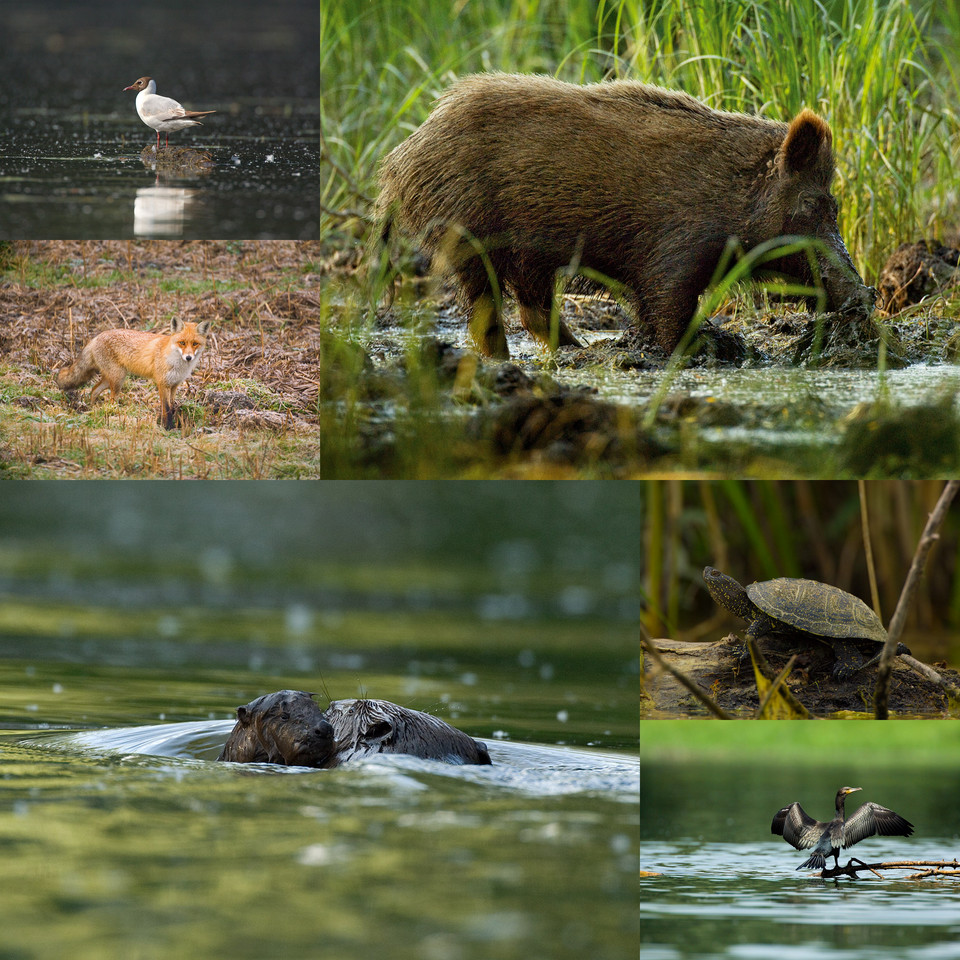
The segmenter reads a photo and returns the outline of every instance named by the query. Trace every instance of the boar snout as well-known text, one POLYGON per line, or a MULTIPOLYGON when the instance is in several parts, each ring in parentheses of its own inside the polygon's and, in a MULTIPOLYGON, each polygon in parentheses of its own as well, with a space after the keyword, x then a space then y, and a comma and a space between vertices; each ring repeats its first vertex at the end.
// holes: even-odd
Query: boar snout
POLYGON ((878 295, 878 290, 874 287, 862 286, 850 294, 837 309, 840 314, 867 317, 873 313, 878 295))
POLYGON ((831 256, 819 257, 820 267, 827 300, 828 309, 847 315, 856 315, 867 317, 873 313, 878 293, 875 288, 866 286, 853 264, 842 240, 838 233, 831 237, 828 244, 831 256))

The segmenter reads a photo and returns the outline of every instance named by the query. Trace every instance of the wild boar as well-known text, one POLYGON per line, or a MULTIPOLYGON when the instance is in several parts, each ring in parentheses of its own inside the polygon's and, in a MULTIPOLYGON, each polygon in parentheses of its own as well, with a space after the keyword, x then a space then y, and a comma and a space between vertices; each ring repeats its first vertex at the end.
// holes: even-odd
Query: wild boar
MULTIPOLYGON (((624 79, 580 86, 541 76, 485 74, 463 78, 443 94, 423 125, 382 160, 377 211, 381 242, 388 242, 394 228, 414 239, 435 268, 456 277, 477 349, 496 358, 509 356, 502 318, 502 291, 507 290, 518 300, 521 323, 536 339, 561 345, 579 343, 563 322, 551 331, 551 315, 557 272, 586 272, 611 279, 634 310, 637 322, 650 324, 665 351, 677 347, 731 237, 745 250, 781 236, 807 236, 822 242, 816 262, 828 309, 870 314, 876 292, 865 286, 852 263, 837 227, 837 203, 830 190, 835 170, 831 129, 825 120, 805 108, 788 124, 759 117, 714 110, 686 94, 624 79)), ((764 265, 782 276, 812 286, 818 281, 804 252, 764 265)))

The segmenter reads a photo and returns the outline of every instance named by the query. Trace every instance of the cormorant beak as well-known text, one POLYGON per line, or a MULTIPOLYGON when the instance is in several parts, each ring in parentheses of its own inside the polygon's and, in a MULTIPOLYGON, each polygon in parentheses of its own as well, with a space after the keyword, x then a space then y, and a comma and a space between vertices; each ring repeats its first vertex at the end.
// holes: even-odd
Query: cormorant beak
POLYGON ((863 788, 844 787, 842 791, 846 795, 847 795, 853 792, 861 791, 863 788))

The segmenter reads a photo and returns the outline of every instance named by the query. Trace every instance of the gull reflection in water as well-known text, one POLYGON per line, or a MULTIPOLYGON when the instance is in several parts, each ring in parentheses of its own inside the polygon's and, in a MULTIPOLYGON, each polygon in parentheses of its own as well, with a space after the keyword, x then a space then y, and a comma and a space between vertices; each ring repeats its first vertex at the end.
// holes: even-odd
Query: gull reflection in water
POLYGON ((200 191, 191 188, 156 186, 137 189, 134 205, 134 236, 180 236, 183 232, 184 224, 191 216, 190 209, 200 191))
POLYGON ((215 168, 215 162, 209 153, 181 147, 163 147, 158 151, 153 144, 148 144, 139 155, 144 166, 156 174, 154 186, 137 190, 134 208, 134 235, 182 236, 184 224, 191 216, 191 207, 200 191, 189 187, 165 186, 163 181, 197 180, 210 174, 215 168))

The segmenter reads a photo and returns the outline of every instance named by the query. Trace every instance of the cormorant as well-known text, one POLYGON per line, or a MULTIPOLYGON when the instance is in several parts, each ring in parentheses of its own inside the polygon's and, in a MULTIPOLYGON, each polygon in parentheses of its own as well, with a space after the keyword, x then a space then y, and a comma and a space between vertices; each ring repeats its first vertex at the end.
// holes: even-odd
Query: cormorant
POLYGON ((844 802, 847 795, 863 788, 842 787, 836 795, 836 818, 829 822, 821 822, 810 817, 796 801, 777 812, 772 822, 771 833, 781 836, 797 849, 814 848, 813 855, 796 869, 826 869, 825 856, 834 855, 836 870, 841 848, 849 847, 863 839, 874 835, 893 836, 911 836, 913 825, 891 810, 872 802, 865 803, 846 821, 844 814, 844 802))

